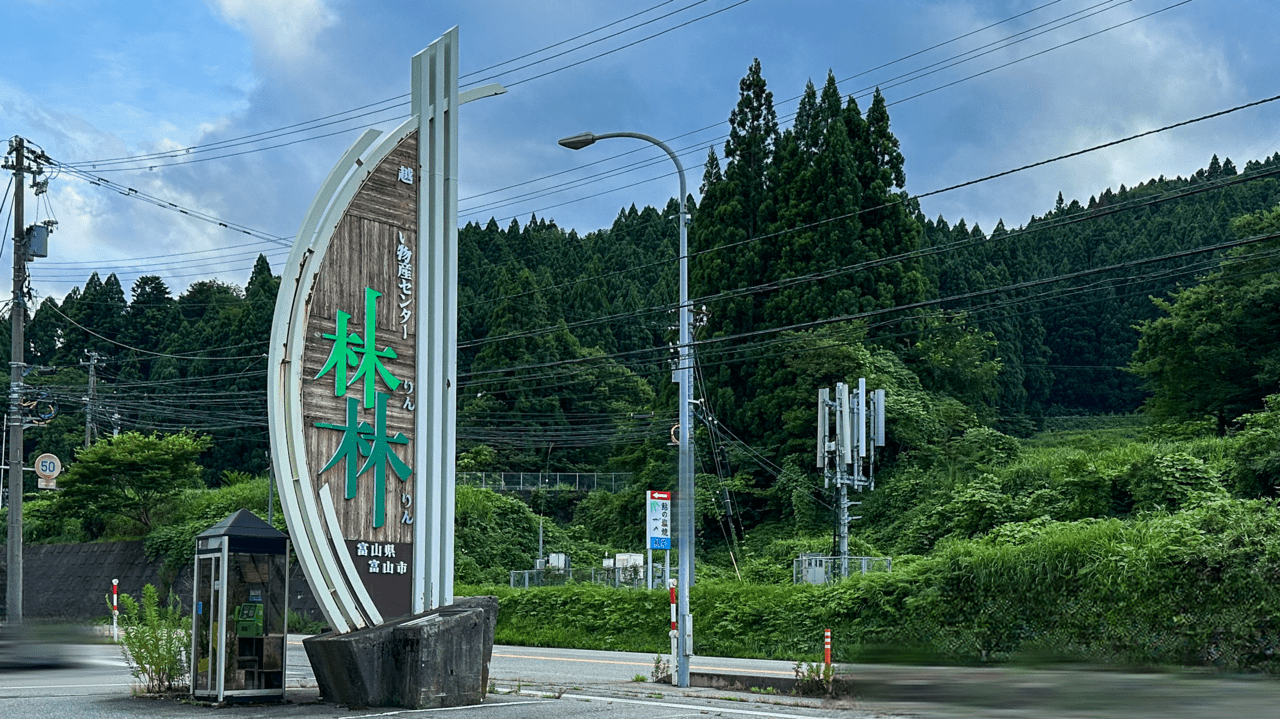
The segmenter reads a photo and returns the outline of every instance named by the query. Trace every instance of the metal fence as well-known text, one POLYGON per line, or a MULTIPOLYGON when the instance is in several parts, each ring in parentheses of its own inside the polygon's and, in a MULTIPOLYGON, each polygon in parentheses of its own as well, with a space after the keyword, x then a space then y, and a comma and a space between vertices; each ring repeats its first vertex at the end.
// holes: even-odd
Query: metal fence
POLYGON ((843 577, 857 573, 864 574, 876 571, 892 571, 892 557, 849 557, 847 569, 840 556, 829 556, 812 554, 799 557, 793 561, 793 584, 824 584, 838 581, 843 577))
MULTIPOLYGON (((576 574, 573 569, 565 571, 552 569, 534 570, 510 570, 510 587, 515 588, 525 588, 545 586, 559 586, 571 583, 587 583, 624 588, 648 588, 648 581, 645 566, 615 567, 591 568, 587 570, 578 570, 576 574)), ((666 576, 663 567, 655 566, 653 570, 654 587, 660 589, 666 586, 666 576)))
POLYGON ((630 483, 633 473, 549 473, 525 472, 457 472, 456 483, 485 488, 498 492, 542 490, 547 491, 590 491, 601 489, 611 492, 620 491, 630 483))

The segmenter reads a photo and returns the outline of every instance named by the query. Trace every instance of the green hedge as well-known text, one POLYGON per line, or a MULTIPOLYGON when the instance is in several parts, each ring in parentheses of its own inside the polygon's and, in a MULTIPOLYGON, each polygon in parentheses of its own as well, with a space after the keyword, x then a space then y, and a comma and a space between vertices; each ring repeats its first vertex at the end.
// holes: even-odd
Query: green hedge
MULTIPOLYGON (((834 657, 840 661, 905 659, 965 663, 1051 658, 1137 665, 1179 665, 1280 673, 1280 515, 1272 502, 1216 499, 1180 513, 1146 515, 1135 520, 1036 521, 1001 527, 984 539, 943 544, 929 557, 896 562, 893 573, 877 573, 822 587, 763 586, 724 581, 699 583, 691 593, 696 652, 702 655, 814 660, 820 653, 823 628, 832 628, 834 657)), ((501 607, 497 635, 499 643, 665 653, 669 614, 667 593, 574 585, 521 590, 490 586, 458 589, 498 594, 501 607)))

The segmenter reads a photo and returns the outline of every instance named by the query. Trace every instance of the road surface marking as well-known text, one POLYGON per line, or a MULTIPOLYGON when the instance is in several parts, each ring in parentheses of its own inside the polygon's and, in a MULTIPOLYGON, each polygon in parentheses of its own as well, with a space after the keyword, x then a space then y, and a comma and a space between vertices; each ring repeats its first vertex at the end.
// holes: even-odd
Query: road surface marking
MULTIPOLYGON (((518 658, 586 663, 598 663, 634 666, 652 667, 652 663, 634 662, 611 660, 601 660, 578 658, 504 654, 494 653, 494 657, 518 658)), ((692 668, 699 671, 717 671, 744 674, 774 674, 786 676, 793 676, 794 672, 787 672, 776 670, 752 669, 738 669, 700 666, 692 668)))
POLYGON ((0 685, 0 689, 7 690, 32 689, 67 689, 78 688, 101 687, 130 687, 135 685, 132 683, 105 683, 101 684, 72 684, 33 686, 16 685, 12 686, 8 685, 0 685))
POLYGON ((444 707, 420 709, 411 709, 395 710, 382 713, 353 716, 348 719, 370 719, 374 717, 381 717, 417 713, 448 711, 460 711, 479 708, 489 708, 525 705, 535 703, 543 703, 550 700, 540 699, 532 701, 515 701, 500 703, 477 704, 452 707, 444 707))
MULTIPOLYGON (((752 716, 773 717, 784 719, 813 719, 813 715, 790 714, 773 711, 763 711, 726 707, 654 701, 650 700, 627 699, 603 696, 563 694, 562 698, 651 706, 695 711, 699 713, 708 713, 713 711, 717 713, 727 713, 752 716)), ((528 695, 533 692, 521 692, 528 695)))

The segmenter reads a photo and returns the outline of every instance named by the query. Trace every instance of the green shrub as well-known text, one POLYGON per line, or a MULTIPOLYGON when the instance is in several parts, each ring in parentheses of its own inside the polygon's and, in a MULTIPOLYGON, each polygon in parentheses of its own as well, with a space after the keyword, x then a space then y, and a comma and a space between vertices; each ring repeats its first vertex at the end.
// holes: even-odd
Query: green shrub
POLYGON ((1238 496, 1249 498, 1264 497, 1273 497, 1280 493, 1280 395, 1272 395, 1266 398, 1267 411, 1245 415, 1239 419, 1245 428, 1233 439, 1227 473, 1233 492, 1238 496))
POLYGON ((329 629, 328 624, 324 621, 313 620, 293 610, 288 610, 288 628, 290 633, 307 634, 319 634, 329 629))
POLYGON ((119 619, 121 648, 133 676, 141 681, 145 692, 169 691, 186 686, 189 680, 190 618, 183 616, 177 598, 171 598, 168 607, 159 602, 159 594, 153 585, 147 584, 143 589, 141 604, 125 592, 119 595, 120 612, 119 619))
MULTIPOLYGON (((836 661, 901 660, 958 663, 1005 662, 1033 656, 1134 665, 1206 666, 1231 671, 1280 671, 1280 595, 1274 588, 1280 577, 1280 513, 1274 503, 1256 500, 1210 499, 1178 512, 1064 522, 1043 518, 1000 526, 982 539, 946 539, 928 557, 898 558, 891 573, 878 572, 823 586, 755 585, 732 581, 701 581, 690 591, 697 654, 813 661, 821 655, 823 629, 831 627, 836 661)), ((501 604, 496 637, 499 643, 666 653, 669 604, 666 593, 580 585, 519 590, 492 586, 473 591, 496 594, 501 604)))

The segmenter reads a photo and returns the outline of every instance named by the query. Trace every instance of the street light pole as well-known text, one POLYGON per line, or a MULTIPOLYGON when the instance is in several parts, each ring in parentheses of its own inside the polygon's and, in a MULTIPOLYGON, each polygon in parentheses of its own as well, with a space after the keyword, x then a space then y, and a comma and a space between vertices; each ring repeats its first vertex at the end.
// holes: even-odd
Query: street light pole
POLYGON ((582 149, 601 139, 628 138, 643 140, 661 148, 675 164, 679 175, 679 334, 678 363, 673 379, 678 383, 679 453, 675 535, 678 539, 677 628, 677 646, 675 682, 678 687, 689 687, 689 659, 692 654, 692 619, 689 603, 689 592, 694 580, 694 460, 691 409, 693 388, 692 319, 688 285, 687 194, 684 168, 676 153, 662 141, 646 134, 627 132, 596 134, 588 132, 559 140, 559 144, 573 150, 582 149))

